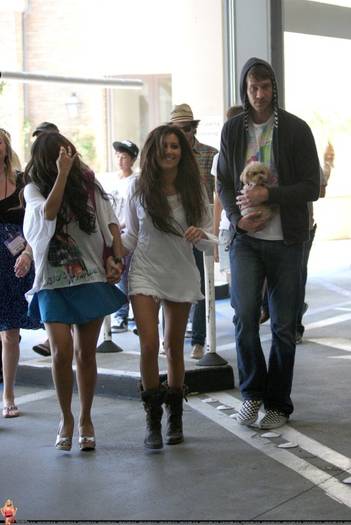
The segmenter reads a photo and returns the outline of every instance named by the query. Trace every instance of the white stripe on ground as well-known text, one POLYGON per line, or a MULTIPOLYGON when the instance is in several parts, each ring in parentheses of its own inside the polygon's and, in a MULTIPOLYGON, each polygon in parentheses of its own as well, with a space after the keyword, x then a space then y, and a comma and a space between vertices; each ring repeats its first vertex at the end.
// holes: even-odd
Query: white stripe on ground
MULTIPOLYGON (((53 397, 56 395, 55 390, 43 390, 31 394, 27 394, 19 397, 16 397, 16 405, 22 405, 28 403, 37 401, 48 398, 53 397)), ((3 404, 1 404, 1 408, 3 408, 3 404)))
MULTIPOLYGON (((305 326, 305 331, 311 330, 316 328, 320 328, 348 321, 351 319, 351 313, 348 308, 349 313, 347 313, 331 317, 318 321, 310 323, 305 326)), ((216 347, 216 350, 219 351, 235 349, 235 341, 233 336, 233 342, 223 344, 216 347)), ((265 342, 271 340, 271 333, 266 335, 260 338, 261 342, 265 342)), ((311 339, 308 336, 307 339, 308 341, 317 342, 319 343, 319 340, 311 339)), ((327 309, 329 310, 333 309, 333 306, 331 306, 327 309)))
MULTIPOLYGON (((339 301, 335 303, 326 305, 327 306, 313 307, 313 308, 309 306, 308 310, 304 317, 306 317, 318 314, 324 312, 329 312, 332 310, 342 309, 344 306, 347 311, 350 311, 351 304, 350 300, 344 301, 339 302, 339 301)), ((219 318, 227 319, 232 322, 233 316, 234 311, 231 306, 226 304, 224 309, 222 305, 219 306, 218 311, 216 307, 216 313, 219 318)), ((351 292, 349 293, 346 291, 347 296, 351 295, 351 292)))
POLYGON ((346 311, 350 311, 350 305, 351 305, 350 301, 344 301, 340 303, 331 304, 333 305, 328 304, 328 306, 315 307, 311 308, 309 307, 305 316, 306 317, 319 314, 325 312, 329 312, 332 310, 340 310, 344 308, 345 308, 346 311))
POLYGON ((22 367, 26 367, 41 368, 51 368, 51 359, 49 360, 46 358, 43 358, 43 360, 32 360, 24 361, 19 363, 22 367))
MULTIPOLYGON (((322 470, 314 466, 285 449, 280 449, 273 443, 264 438, 256 437, 252 437, 255 430, 239 425, 226 415, 205 403, 196 397, 189 397, 189 403, 191 407, 209 419, 213 421, 230 432, 237 437, 269 457, 295 472, 312 483, 325 493, 329 497, 350 508, 351 508, 351 489, 347 486, 322 470)), ((279 428, 279 432, 285 433, 287 429, 286 426, 279 428)), ((216 400, 217 393, 210 396, 216 400)))
MULTIPOLYGON (((326 446, 294 429, 289 425, 285 425, 277 430, 277 432, 281 433, 283 439, 292 442, 296 442, 302 448, 312 454, 326 461, 343 470, 347 470, 351 469, 351 459, 326 446)), ((241 405, 241 400, 231 395, 224 392, 217 392, 210 396, 220 402, 220 403, 231 406, 237 411, 241 405)))
POLYGON ((331 291, 333 291, 345 296, 350 297, 351 297, 351 291, 348 290, 332 283, 324 280, 320 280, 318 284, 323 287, 331 291))
MULTIPOLYGON (((126 355, 124 354, 133 355, 139 355, 140 357, 140 351, 131 350, 125 349, 123 349, 123 354, 126 355)), ((97 351, 97 356, 100 355, 99 351, 98 353, 97 351)))
POLYGON ((349 313, 331 317, 307 324, 305 327, 306 331, 307 330, 324 327, 344 322, 349 321, 351 318, 351 312, 349 313))
MULTIPOLYGON (((140 372, 136 372, 125 370, 126 371, 115 369, 110 369, 106 368, 98 367, 97 372, 103 374, 107 374, 115 376, 125 376, 140 377, 140 372)), ((41 362, 24 362, 20 364, 22 365, 20 366, 28 366, 36 368, 47 368, 51 366, 51 362, 39 363, 41 362)), ((73 370, 76 370, 76 365, 73 365, 73 370)))
POLYGON ((335 338, 308 338, 308 341, 311 342, 324 346, 326 346, 341 350, 348 351, 346 352, 351 352, 351 339, 335 338))
POLYGON ((131 371, 127 370, 118 370, 114 369, 102 368, 98 367, 98 374, 106 374, 118 377, 125 377, 129 376, 140 378, 140 372, 131 371))
MULTIPOLYGON (((233 335, 233 340, 232 342, 223 344, 216 347, 216 350, 229 350, 234 349, 235 351, 236 346, 234 337, 233 335)), ((271 340, 271 335, 270 333, 266 335, 260 337, 261 342, 265 342, 271 340)))
POLYGON ((235 341, 233 336, 233 340, 232 342, 216 346, 216 351, 233 350, 237 349, 236 348, 236 346, 235 341))

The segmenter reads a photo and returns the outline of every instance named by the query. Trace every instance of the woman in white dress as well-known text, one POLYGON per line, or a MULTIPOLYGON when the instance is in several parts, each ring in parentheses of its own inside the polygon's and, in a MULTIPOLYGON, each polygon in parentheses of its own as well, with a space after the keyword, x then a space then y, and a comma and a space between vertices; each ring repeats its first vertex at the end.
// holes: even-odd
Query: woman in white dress
POLYGON ((184 337, 190 306, 203 298, 200 288, 200 277, 193 254, 193 244, 199 249, 213 249, 214 236, 209 233, 212 228, 212 218, 208 200, 195 158, 182 131, 172 126, 160 126, 149 134, 141 155, 141 176, 130 185, 126 209, 126 229, 121 239, 127 251, 134 251, 129 272, 129 293, 140 338, 141 354, 142 399, 146 413, 147 428, 144 443, 146 448, 162 448, 163 444, 161 432, 162 404, 165 403, 168 415, 166 444, 175 444, 183 441, 182 422, 182 407, 184 392, 184 337), (164 343, 168 364, 168 385, 160 385, 158 362, 159 345, 158 322, 159 308, 161 301, 164 309, 165 321, 164 343))

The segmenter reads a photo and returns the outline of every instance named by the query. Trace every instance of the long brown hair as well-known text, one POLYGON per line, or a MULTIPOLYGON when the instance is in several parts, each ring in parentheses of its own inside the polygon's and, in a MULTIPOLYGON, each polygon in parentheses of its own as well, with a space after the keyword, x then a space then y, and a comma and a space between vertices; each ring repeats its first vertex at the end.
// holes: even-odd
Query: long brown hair
MULTIPOLYGON (((70 218, 73 214, 79 224, 80 229, 87 233, 92 233, 95 231, 96 217, 94 206, 89 203, 89 199, 96 188, 100 192, 103 198, 107 200, 108 197, 101 187, 96 181, 93 173, 77 156, 74 161, 68 177, 60 210, 57 217, 56 233, 60 231, 64 225, 70 222, 70 218)), ((47 198, 53 187, 57 177, 58 171, 56 164, 57 159, 59 155, 60 147, 70 148, 73 156, 76 152, 76 148, 67 138, 60 134, 55 132, 47 132, 39 135, 32 146, 31 153, 31 157, 25 169, 24 176, 26 183, 32 182, 36 185, 43 196, 47 198)))
POLYGON ((16 183, 16 179, 15 170, 13 166, 13 160, 12 149, 10 140, 9 135, 6 131, 1 129, 0 132, 0 136, 1 140, 5 143, 6 151, 6 155, 4 160, 4 164, 5 168, 4 170, 6 178, 12 183, 14 184, 16 183))
POLYGON ((178 137, 181 150, 181 157, 176 178, 174 184, 183 206, 188 226, 199 226, 205 211, 205 206, 203 186, 204 182, 201 177, 197 163, 189 144, 184 134, 179 128, 168 125, 162 125, 150 132, 141 153, 141 173, 138 179, 136 193, 139 197, 142 205, 147 211, 151 218, 155 228, 166 233, 170 233, 180 236, 182 235, 172 223, 171 216, 171 209, 167 197, 162 188, 163 173, 157 160, 164 156, 164 140, 167 135, 173 134, 178 137))

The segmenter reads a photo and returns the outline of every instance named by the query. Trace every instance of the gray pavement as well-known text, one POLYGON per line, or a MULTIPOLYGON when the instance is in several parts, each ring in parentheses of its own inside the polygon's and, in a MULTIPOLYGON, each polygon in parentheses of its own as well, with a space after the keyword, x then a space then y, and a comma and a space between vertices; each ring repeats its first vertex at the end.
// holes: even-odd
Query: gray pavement
MULTIPOLYGON (((310 520, 331 522, 337 520, 351 521, 351 485, 344 482, 351 478, 350 440, 351 279, 350 256, 351 241, 335 241, 328 243, 316 243, 312 253, 307 298, 309 308, 305 315, 306 333, 303 344, 297 347, 293 396, 295 411, 289 423, 277 431, 278 436, 264 437, 259 429, 238 426, 231 417, 240 405, 240 395, 237 389, 223 390, 190 396, 185 408, 184 425, 186 438, 184 444, 166 447, 158 453, 145 452, 143 448, 144 416, 141 405, 135 398, 117 397, 110 389, 107 395, 97 395, 94 404, 94 419, 97 437, 97 451, 92 453, 79 452, 76 438, 71 453, 58 452, 53 447, 58 423, 58 411, 55 395, 50 384, 22 384, 17 387, 17 400, 22 412, 18 419, 0 421, 0 504, 10 497, 18 508, 17 520, 64 520, 157 521, 218 520, 255 521, 310 520), (279 448, 288 443, 291 448, 279 448)), ((126 350, 121 354, 98 355, 99 370, 114 370, 117 382, 122 372, 138 374, 138 338, 132 333, 116 336, 116 342, 126 350)), ((232 313, 227 299, 217 303, 217 340, 219 352, 233 367, 237 378, 231 321, 232 313)), ((31 351, 31 343, 42 340, 42 334, 24 332, 22 343, 22 366, 49 366, 49 360, 37 357, 31 351)), ((269 323, 262 327, 262 339, 265 350, 269 347, 269 323)), ((190 344, 186 343, 187 366, 194 367, 189 357, 190 344)), ((74 413, 78 414, 78 399, 74 395, 74 413)), ((164 369, 165 358, 160 357, 160 367, 164 369)))

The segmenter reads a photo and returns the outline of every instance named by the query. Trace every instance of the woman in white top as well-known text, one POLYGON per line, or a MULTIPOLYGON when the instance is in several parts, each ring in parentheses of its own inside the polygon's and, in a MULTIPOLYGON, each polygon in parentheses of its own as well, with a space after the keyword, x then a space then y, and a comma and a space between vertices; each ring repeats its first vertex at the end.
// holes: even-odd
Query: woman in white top
POLYGON ((144 444, 148 448, 159 448, 163 446, 161 430, 162 405, 165 401, 168 414, 167 444, 174 444, 183 441, 182 424, 182 404, 184 389, 184 359, 183 352, 185 329, 191 304, 203 298, 200 288, 200 277, 193 254, 193 245, 200 249, 213 247, 209 232, 212 228, 212 218, 204 185, 201 179, 196 161, 182 131, 173 126, 160 126, 149 134, 141 155, 142 173, 130 186, 126 209, 126 228, 121 240, 128 251, 134 251, 129 272, 129 293, 140 338, 141 354, 142 398, 147 416, 147 426, 144 444), (165 322, 164 345, 168 362, 168 385, 160 385, 158 362, 159 345, 158 316, 160 301, 164 307, 165 322))
POLYGON ((55 446, 61 450, 71 450, 74 421, 71 408, 73 384, 72 360, 74 351, 77 368, 77 378, 80 402, 79 445, 81 450, 95 449, 95 437, 91 414, 97 372, 95 353, 98 336, 104 316, 115 311, 118 304, 118 293, 113 283, 117 282, 122 271, 122 247, 120 240, 118 223, 106 194, 95 180, 94 175, 80 160, 73 145, 59 133, 42 133, 32 145, 31 158, 25 170, 25 176, 28 182, 24 190, 24 197, 27 204, 24 221, 24 234, 32 248, 36 273, 33 287, 29 294, 34 294, 29 309, 31 317, 41 319, 49 336, 52 358, 53 377, 62 414, 55 446), (104 261, 104 246, 112 246, 112 254, 104 261), (71 330, 72 324, 74 329, 74 339, 71 330))

